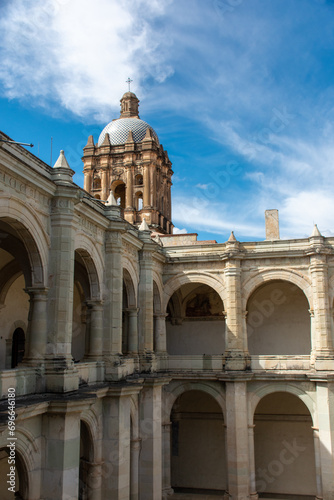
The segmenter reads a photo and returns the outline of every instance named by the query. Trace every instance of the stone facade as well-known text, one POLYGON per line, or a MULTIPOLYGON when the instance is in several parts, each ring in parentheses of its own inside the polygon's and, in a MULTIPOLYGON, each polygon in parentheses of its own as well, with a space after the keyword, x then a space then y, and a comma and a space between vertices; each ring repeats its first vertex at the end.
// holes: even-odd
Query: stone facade
MULTIPOLYGON (((196 241, 196 235, 171 235, 170 212, 162 213, 158 208, 159 189, 148 201, 148 226, 141 223, 141 210, 116 204, 113 196, 105 203, 97 199, 91 180, 101 174, 101 200, 107 199, 115 184, 110 169, 116 149, 106 143, 96 147, 91 138, 84 151, 85 191, 73 183, 71 170, 62 152, 53 169, 18 145, 0 142, 0 391, 0 471, 2 499, 13 499, 6 483, 9 455, 7 418, 8 390, 15 389, 16 399, 16 491, 23 500, 99 500, 222 499, 241 500, 263 498, 334 500, 334 351, 333 346, 334 238, 324 238, 316 229, 308 239, 281 240, 276 236, 261 242, 238 242, 233 234, 226 243, 196 241), (166 230, 156 217, 157 213, 170 223, 166 230)), ((161 146, 146 131, 143 140, 131 144, 132 163, 128 170, 126 143, 118 147, 126 200, 136 192, 132 177, 147 164, 142 159, 146 139, 152 157, 142 183, 165 170, 166 189, 170 189, 170 164, 161 146)), ((123 119, 131 119, 138 109, 133 94, 122 100, 123 119)))

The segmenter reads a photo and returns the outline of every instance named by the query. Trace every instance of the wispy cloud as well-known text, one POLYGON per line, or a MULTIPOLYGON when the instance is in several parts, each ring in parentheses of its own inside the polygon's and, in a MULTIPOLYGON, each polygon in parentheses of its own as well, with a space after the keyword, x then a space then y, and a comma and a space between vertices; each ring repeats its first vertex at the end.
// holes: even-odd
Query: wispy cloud
POLYGON ((166 34, 155 28, 154 23, 164 12, 169 0, 154 1, 148 0, 140 0, 119 2, 106 0, 97 0, 94 4, 89 0, 37 0, 33 3, 27 0, 15 0, 2 6, 0 25, 2 35, 0 44, 1 64, 0 77, 6 97, 24 99, 35 97, 36 101, 45 106, 58 102, 62 107, 79 115, 90 113, 104 113, 119 102, 120 88, 124 88, 124 82, 129 74, 139 87, 144 77, 151 76, 161 83, 173 71, 171 67, 160 62, 160 46, 166 34))

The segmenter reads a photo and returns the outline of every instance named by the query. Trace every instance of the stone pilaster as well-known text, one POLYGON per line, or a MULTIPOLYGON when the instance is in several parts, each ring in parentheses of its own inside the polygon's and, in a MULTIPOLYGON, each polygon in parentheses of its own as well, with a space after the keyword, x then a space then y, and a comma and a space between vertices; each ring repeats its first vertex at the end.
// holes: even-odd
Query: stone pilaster
POLYGON ((81 403, 56 402, 51 404, 46 415, 44 417, 45 453, 45 459, 42 483, 42 496, 43 500, 57 500, 61 499, 74 500, 78 499, 79 477, 80 435, 80 419, 81 403))
POLYGON ((241 291, 241 273, 240 260, 234 259, 228 261, 225 270, 225 279, 227 295, 225 305, 226 330, 225 337, 225 348, 224 361, 226 370, 244 370, 250 367, 250 359, 247 347, 246 332, 246 324, 245 315, 242 310, 241 291))
POLYGON ((162 496, 163 500, 167 499, 171 495, 173 494, 173 490, 171 486, 171 426, 171 422, 164 422, 162 428, 162 442, 163 464, 162 491, 162 496))
POLYGON ((130 500, 139 500, 139 459, 141 447, 141 439, 137 438, 138 439, 131 439, 130 444, 130 500))
POLYGON ((317 411, 318 415, 319 437, 320 458, 321 468, 322 494, 323 498, 325 499, 334 500, 334 483, 333 479, 334 463, 334 424, 333 420, 334 402, 334 382, 325 380, 319 380, 316 384, 317 411))
POLYGON ((103 443, 104 471, 102 489, 102 498, 109 498, 115 500, 129 500, 130 496, 130 405, 131 395, 137 393, 141 387, 135 386, 111 387, 103 401, 103 443))
POLYGON ((28 327, 24 360, 24 364, 35 365, 40 365, 44 363, 47 339, 47 299, 48 289, 41 287, 31 287, 24 290, 29 294, 30 299, 29 300, 30 304, 28 320, 28 327))
POLYGON ((320 500, 323 498, 322 491, 321 467, 320 446, 319 433, 319 429, 315 427, 312 427, 313 433, 314 444, 315 456, 315 462, 316 484, 316 491, 317 493, 316 500, 320 500))
POLYGON ((104 354, 107 359, 110 355, 118 355, 122 353, 122 300, 123 286, 122 263, 122 235, 121 228, 117 228, 108 230, 105 248, 106 252, 106 275, 104 303, 104 354))
POLYGON ((139 340, 139 351, 142 353, 153 351, 153 265, 152 254, 155 247, 151 240, 150 235, 148 231, 144 231, 140 233, 141 240, 143 238, 143 247, 139 254, 140 273, 139 288, 139 340))
POLYGON ((233 500, 246 500, 249 496, 249 478, 250 474, 249 465, 249 445, 247 407, 247 382, 243 381, 236 381, 232 382, 226 382, 226 416, 227 444, 228 482, 229 494, 233 500))
POLYGON ((155 313, 154 316, 154 324, 155 346, 155 351, 160 354, 166 354, 167 352, 166 326, 166 320, 167 314, 163 313, 155 313))
POLYGON ((140 456, 140 498, 147 500, 153 500, 160 499, 162 495, 162 386, 170 381, 166 379, 153 379, 151 380, 146 380, 142 391, 140 394, 140 430, 142 441, 142 448, 140 456))
POLYGON ((332 325, 331 310, 329 302, 328 275, 328 268, 326 255, 320 253, 316 253, 310 256, 310 269, 312 284, 312 289, 314 301, 314 319, 311 326, 315 328, 315 332, 312 332, 312 340, 316 344, 312 346, 312 356, 315 357, 315 368, 318 370, 328 370, 332 368, 334 358, 332 325))
POLYGON ((131 165, 126 167, 126 178, 127 182, 126 187, 126 201, 125 208, 133 210, 134 206, 133 197, 133 170, 131 165))
POLYGON ((74 243, 75 231, 73 220, 76 190, 70 187, 59 185, 51 206, 51 245, 50 254, 48 308, 48 341, 46 349, 46 358, 47 362, 46 375, 47 391, 54 392, 75 390, 78 386, 78 376, 73 364, 71 351, 72 345, 73 292, 74 260, 74 243))
POLYGON ((149 169, 149 165, 145 164, 143 170, 143 182, 144 186, 142 187, 144 188, 143 193, 143 208, 150 208, 150 180, 149 169))
POLYGON ((254 439, 254 429, 255 425, 251 424, 248 427, 249 450, 249 462, 250 484, 250 499, 254 500, 258 500, 258 494, 256 490, 256 481, 255 462, 254 439))

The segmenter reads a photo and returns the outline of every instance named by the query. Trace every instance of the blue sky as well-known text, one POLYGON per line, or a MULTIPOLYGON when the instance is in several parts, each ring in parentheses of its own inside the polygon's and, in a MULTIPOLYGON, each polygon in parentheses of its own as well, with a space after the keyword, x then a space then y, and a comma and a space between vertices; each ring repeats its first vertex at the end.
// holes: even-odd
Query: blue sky
POLYGON ((334 1, 324 0, 163 0, 17 0, 1 0, 0 5, 0 129, 16 140, 34 143, 33 153, 50 163, 50 142, 53 137, 53 164, 62 148, 75 174, 75 182, 83 186, 81 154, 89 134, 93 134, 96 142, 100 132, 108 122, 119 116, 119 99, 127 89, 125 81, 129 76, 134 80, 131 88, 140 100, 140 116, 155 129, 173 164, 173 222, 178 229, 199 233, 199 239, 214 239, 224 243, 232 230, 240 241, 264 239, 264 209, 279 208, 281 238, 297 238, 310 236, 314 222, 325 236, 334 235, 334 1))

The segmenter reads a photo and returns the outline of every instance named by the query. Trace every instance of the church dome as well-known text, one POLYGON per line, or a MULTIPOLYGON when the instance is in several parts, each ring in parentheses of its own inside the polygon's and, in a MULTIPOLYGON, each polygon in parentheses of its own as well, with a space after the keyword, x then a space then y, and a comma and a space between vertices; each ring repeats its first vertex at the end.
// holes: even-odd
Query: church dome
POLYGON ((129 132, 131 131, 133 135, 134 142, 138 143, 144 139, 147 129, 151 129, 152 136, 156 141, 159 144, 158 136, 151 126, 144 121, 138 118, 119 118, 111 122, 104 128, 99 137, 98 146, 101 146, 107 133, 109 136, 111 146, 112 145, 119 145, 124 144, 127 140, 129 132))

